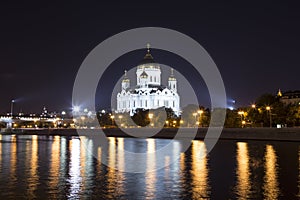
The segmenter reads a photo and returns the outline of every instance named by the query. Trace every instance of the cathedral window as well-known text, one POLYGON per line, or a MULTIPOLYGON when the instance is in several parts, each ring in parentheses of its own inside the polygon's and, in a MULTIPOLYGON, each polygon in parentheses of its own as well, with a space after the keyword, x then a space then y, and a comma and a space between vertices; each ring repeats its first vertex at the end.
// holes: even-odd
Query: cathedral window
POLYGON ((169 106, 169 102, 166 100, 165 99, 164 106, 167 107, 169 106))

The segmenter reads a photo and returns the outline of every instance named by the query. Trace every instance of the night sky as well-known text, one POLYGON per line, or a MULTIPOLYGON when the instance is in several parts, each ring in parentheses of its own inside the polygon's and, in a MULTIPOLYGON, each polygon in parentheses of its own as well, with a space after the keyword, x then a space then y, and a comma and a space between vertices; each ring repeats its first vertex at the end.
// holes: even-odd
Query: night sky
MULTIPOLYGON (((279 87, 282 91, 300 89, 300 25, 300 6, 292 3, 278 3, 271 1, 262 1, 258 3, 238 3, 204 4, 180 3, 161 1, 142 1, 130 4, 126 1, 103 3, 96 1, 77 3, 73 1, 67 2, 60 1, 56 3, 28 2, 17 3, 0 2, 1 29, 0 34, 0 87, 1 91, 0 106, 0 113, 9 112, 11 99, 16 99, 15 111, 32 112, 40 112, 44 105, 51 111, 67 110, 71 108, 73 82, 80 65, 91 50, 107 38, 125 30, 141 27, 161 27, 173 29, 188 35, 200 43, 207 51, 218 66, 224 81, 228 98, 236 100, 236 106, 248 105, 263 93, 276 93, 279 87)), ((107 72, 107 78, 101 79, 108 87, 102 89, 100 85, 96 101, 99 106, 104 108, 109 106, 110 102, 107 97, 113 86, 129 66, 134 67, 144 55, 145 51, 141 50, 122 57, 112 64, 107 72)), ((153 55, 158 62, 168 64, 184 75, 188 76, 189 80, 198 93, 200 102, 204 105, 209 105, 206 89, 199 77, 195 76, 191 67, 186 67, 188 64, 172 55, 153 50, 153 55)))

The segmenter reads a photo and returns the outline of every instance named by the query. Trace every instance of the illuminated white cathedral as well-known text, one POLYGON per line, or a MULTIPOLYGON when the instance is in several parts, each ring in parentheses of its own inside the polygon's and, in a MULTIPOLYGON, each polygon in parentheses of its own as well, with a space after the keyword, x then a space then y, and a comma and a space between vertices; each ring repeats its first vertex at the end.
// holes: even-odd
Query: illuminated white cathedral
POLYGON ((133 115, 136 109, 156 109, 162 107, 171 108, 177 116, 180 114, 180 97, 177 92, 177 81, 174 75, 174 71, 175 70, 171 69, 171 73, 168 79, 168 86, 166 87, 161 84, 161 70, 159 64, 155 62, 150 52, 150 44, 147 45, 148 50, 143 60, 137 67, 136 73, 137 83, 135 87, 130 87, 130 80, 127 76, 127 72, 125 70, 125 74, 121 84, 122 91, 117 94, 117 112, 121 113, 126 112, 130 112, 130 115, 133 115))

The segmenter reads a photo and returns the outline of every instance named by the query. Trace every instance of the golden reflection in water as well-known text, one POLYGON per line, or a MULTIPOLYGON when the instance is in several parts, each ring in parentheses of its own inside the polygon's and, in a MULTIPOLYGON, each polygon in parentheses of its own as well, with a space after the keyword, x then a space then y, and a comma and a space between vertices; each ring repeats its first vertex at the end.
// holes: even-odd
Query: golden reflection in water
POLYGON ((237 145, 237 158, 236 156, 237 162, 237 172, 236 170, 237 182, 236 191, 238 195, 239 199, 248 199, 250 193, 251 185, 250 177, 251 173, 250 174, 249 163, 248 144, 244 142, 238 142, 237 145))
POLYGON ((81 177, 85 177, 82 180, 82 190, 85 191, 87 187, 89 187, 90 176, 91 177, 92 177, 94 173, 93 164, 93 140, 90 139, 82 136, 83 137, 80 137, 81 144, 80 142, 81 148, 81 154, 80 152, 81 160, 81 177))
POLYGON ((17 148, 16 135, 11 135, 11 150, 10 167, 10 181, 11 185, 14 185, 17 180, 16 174, 17 156, 17 148))
POLYGON ((70 188, 70 193, 68 197, 69 198, 73 199, 77 199, 80 197, 79 195, 81 188, 81 183, 82 179, 80 173, 80 140, 78 139, 73 139, 69 141, 70 151, 71 152, 70 159, 69 173, 70 179, 69 178, 70 188))
POLYGON ((101 167, 102 163, 101 158, 102 160, 101 156, 102 152, 101 147, 98 147, 97 151, 98 155, 97 156, 97 172, 100 173, 101 173, 101 167))
POLYGON ((50 170, 50 176, 51 178, 49 182, 49 187, 53 190, 55 190, 56 189, 59 182, 59 178, 60 162, 60 136, 54 136, 53 141, 51 147, 51 153, 50 170))
MULTIPOLYGON (((67 156, 67 151, 69 151, 69 149, 67 149, 67 141, 65 137, 60 137, 60 171, 61 177, 66 177, 67 175, 67 159, 68 161, 66 154, 67 156)), ((59 180, 62 181, 62 179, 59 180)))
POLYGON ((156 158, 155 151, 156 147, 155 140, 153 139, 146 139, 147 143, 147 171, 145 175, 146 179, 145 178, 146 186, 146 196, 145 194, 146 199, 153 199, 155 198, 156 186, 157 179, 156 176, 156 169, 155 171, 156 163, 156 158))
MULTIPOLYGON (((124 153, 125 155, 124 150, 125 152, 124 145, 124 138, 117 138, 118 152, 118 169, 125 170, 124 167, 125 169, 125 162, 124 153)), ((122 172, 121 175, 122 177, 122 172)))
POLYGON ((278 199, 279 193, 280 193, 279 188, 278 180, 277 175, 277 158, 276 153, 272 145, 268 145, 266 146, 265 159, 265 170, 264 183, 264 187, 263 185, 265 199, 278 199))
POLYGON ((164 167, 165 165, 164 169, 165 173, 165 178, 164 176, 165 180, 169 180, 170 176, 170 156, 165 156, 165 163, 164 167))
POLYGON ((192 142, 192 168, 191 172, 192 176, 192 182, 193 188, 192 186, 193 194, 193 199, 203 198, 207 198, 209 196, 208 191, 209 187, 208 182, 208 170, 207 166, 206 147, 204 141, 194 140, 192 142))
POLYGON ((298 179, 298 193, 297 197, 300 198, 300 145, 298 148, 298 174, 299 172, 298 179))
MULTIPOLYGON (((86 150, 87 146, 87 141, 88 141, 86 137, 82 136, 80 136, 80 176, 82 177, 86 177, 86 170, 87 158, 87 154, 86 150)), ((83 190, 87 189, 85 187, 86 183, 85 185, 85 180, 86 179, 82 178, 82 183, 81 190, 85 191, 83 190)))
POLYGON ((108 181, 107 189, 108 189, 107 193, 110 194, 107 198, 115 198, 114 194, 116 193, 117 190, 118 195, 122 195, 125 191, 124 186, 124 174, 120 171, 116 170, 116 167, 121 167, 118 169, 124 169, 125 165, 124 150, 124 140, 123 138, 119 138, 109 137, 108 140, 109 144, 108 149, 108 162, 107 183, 108 181))
POLYGON ((180 153, 180 171, 183 172, 184 172, 185 168, 185 153, 180 153))
POLYGON ((117 171, 118 175, 118 180, 117 184, 118 192, 122 194, 123 193, 125 193, 124 184, 123 184, 125 179, 124 174, 123 175, 122 171, 125 170, 125 159, 124 138, 117 138, 117 149, 118 147, 117 156, 117 161, 118 169, 122 170, 121 171, 117 171))
POLYGON ((2 169, 2 136, 0 133, 0 172, 2 169))
MULTIPOLYGON (((113 194, 116 188, 115 185, 116 187, 114 180, 115 182, 116 170, 115 171, 116 163, 116 138, 112 137, 109 137, 108 140, 109 144, 108 145, 108 173, 107 171, 108 191, 106 191, 110 194, 113 194)), ((109 196, 108 198, 113 198, 113 196, 109 196)))
POLYGON ((28 179, 28 194, 30 198, 35 198, 35 194, 34 193, 36 189, 37 189, 39 176, 38 175, 38 137, 37 135, 33 135, 32 138, 31 147, 31 151, 30 168, 30 175, 28 179))

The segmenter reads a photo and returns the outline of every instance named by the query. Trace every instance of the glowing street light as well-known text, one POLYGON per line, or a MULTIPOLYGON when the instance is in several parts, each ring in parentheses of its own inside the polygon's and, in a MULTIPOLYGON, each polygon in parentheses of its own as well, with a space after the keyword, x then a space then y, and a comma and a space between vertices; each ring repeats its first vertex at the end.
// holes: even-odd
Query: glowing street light
POLYGON ((120 115, 118 117, 120 120, 121 127, 122 125, 122 119, 123 117, 124 116, 120 115))
POLYGON ((271 129, 272 125, 272 118, 271 107, 269 106, 267 106, 266 109, 269 113, 270 127, 271 129))
POLYGON ((15 102, 14 98, 12 101, 11 99, 11 117, 13 117, 13 105, 15 102))
POLYGON ((197 113, 201 115, 204 111, 202 110, 198 110, 197 113))
POLYGON ((149 113, 148 116, 150 120, 153 118, 153 114, 151 113, 149 113))
POLYGON ((73 109, 74 112, 79 112, 80 110, 80 106, 74 106, 73 109))
POLYGON ((244 113, 244 111, 238 111, 239 116, 240 115, 243 115, 244 113))
POLYGON ((195 118, 195 125, 197 121, 197 113, 195 113, 197 112, 193 113, 193 115, 195 118))
POLYGON ((202 110, 198 110, 199 117, 199 121, 198 126, 200 126, 201 119, 201 115, 202 115, 204 111, 202 110))
POLYGON ((243 128, 244 123, 243 125, 243 119, 244 111, 238 111, 239 116, 240 114, 241 120, 241 125, 243 128))
POLYGON ((110 116, 112 123, 111 125, 113 125, 113 123, 115 116, 113 115, 110 116))
POLYGON ((251 105, 252 108, 256 108, 256 105, 254 104, 251 105))

